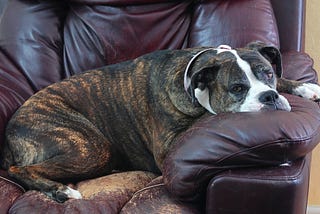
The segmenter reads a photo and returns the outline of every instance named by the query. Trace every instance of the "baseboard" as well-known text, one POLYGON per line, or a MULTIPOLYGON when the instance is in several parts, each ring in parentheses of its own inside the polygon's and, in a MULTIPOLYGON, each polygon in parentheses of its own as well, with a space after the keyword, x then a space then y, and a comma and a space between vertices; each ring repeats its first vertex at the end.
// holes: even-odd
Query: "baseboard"
POLYGON ((308 206, 307 209, 307 214, 320 214, 320 206, 308 206))

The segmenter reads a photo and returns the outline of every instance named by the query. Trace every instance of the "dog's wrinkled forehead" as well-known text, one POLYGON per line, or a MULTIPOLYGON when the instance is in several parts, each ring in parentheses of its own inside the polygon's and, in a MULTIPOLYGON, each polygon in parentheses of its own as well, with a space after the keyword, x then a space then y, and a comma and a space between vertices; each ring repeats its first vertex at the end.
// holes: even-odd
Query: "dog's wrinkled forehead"
POLYGON ((253 82, 259 81, 262 83, 267 85, 272 88, 275 88, 275 72, 272 65, 259 51, 245 48, 239 49, 225 50, 218 53, 221 63, 221 69, 230 72, 229 78, 233 79, 238 78, 238 75, 243 75, 249 80, 251 87, 253 82))
POLYGON ((257 63, 263 63, 269 66, 272 66, 270 62, 263 56, 257 51, 256 50, 246 49, 236 49, 236 53, 238 54, 240 58, 250 64, 257 63))
POLYGON ((242 49, 238 49, 237 52, 238 56, 245 62, 250 66, 250 70, 256 78, 260 80, 261 81, 265 81, 265 75, 269 76, 269 78, 273 78, 273 76, 275 72, 272 65, 271 64, 268 60, 257 51, 255 50, 242 49))
POLYGON ((270 62, 263 56, 257 51, 255 50, 245 48, 241 48, 241 49, 220 50, 217 50, 217 58, 219 59, 220 63, 224 63, 226 61, 235 61, 239 62, 239 60, 240 60, 244 61, 250 65, 255 64, 264 64, 271 67, 272 66, 270 62))

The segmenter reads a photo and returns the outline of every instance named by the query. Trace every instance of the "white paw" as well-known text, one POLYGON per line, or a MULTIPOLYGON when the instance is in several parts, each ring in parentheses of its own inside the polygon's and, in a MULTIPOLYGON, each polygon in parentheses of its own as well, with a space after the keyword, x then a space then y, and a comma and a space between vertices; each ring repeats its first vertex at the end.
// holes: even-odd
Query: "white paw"
POLYGON ((309 83, 305 83, 295 89, 294 90, 294 94, 300 96, 314 101, 318 101, 320 98, 320 86, 316 84, 309 83))
POLYGON ((78 199, 82 199, 82 196, 80 192, 69 187, 67 187, 67 189, 62 192, 64 193, 69 197, 67 198, 78 199))

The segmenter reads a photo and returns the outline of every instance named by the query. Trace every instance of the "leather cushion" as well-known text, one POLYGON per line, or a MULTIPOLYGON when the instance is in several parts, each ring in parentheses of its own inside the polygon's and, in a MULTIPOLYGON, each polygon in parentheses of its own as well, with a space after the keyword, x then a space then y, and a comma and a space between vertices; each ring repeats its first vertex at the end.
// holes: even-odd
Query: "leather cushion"
POLYGON ((306 213, 305 208, 306 210, 308 188, 310 161, 310 154, 308 157, 300 159, 287 166, 265 167, 242 169, 228 170, 214 177, 210 182, 207 189, 207 194, 206 213, 221 213, 221 211, 232 213, 245 213, 249 209, 251 213, 268 214, 297 214, 306 213))
POLYGON ((283 73, 283 77, 288 79, 300 81, 305 82, 317 83, 318 81, 317 72, 314 70, 313 65, 313 61, 309 56, 308 54, 294 51, 289 51, 291 52, 286 52, 282 54, 283 73))
POLYGON ((64 30, 64 41, 65 45, 64 56, 64 66, 67 73, 73 74, 101 66, 135 58, 141 55, 160 49, 178 49, 199 46, 217 46, 221 44, 228 44, 234 47, 241 47, 252 41, 260 40, 272 45, 279 46, 279 41, 276 23, 270 1, 266 0, 247 1, 232 1, 218 0, 191 2, 193 1, 154 1, 149 4, 141 0, 126 1, 129 5, 123 6, 123 1, 109 0, 91 2, 80 0, 76 0, 77 4, 71 4, 64 30))
POLYGON ((16 183, 10 180, 9 180, 8 176, 6 172, 0 169, 0 190, 1 188, 0 195, 0 212, 3 213, 7 213, 10 208, 16 199, 22 195, 25 191, 23 188, 16 183))
POLYGON ((199 207, 194 204, 183 203, 176 200, 172 197, 163 184, 163 179, 161 175, 155 179, 151 182, 144 188, 135 193, 132 198, 122 209, 120 213, 122 214, 133 213, 175 213, 194 214, 201 213, 199 207))
POLYGON ((182 2, 171 1, 171 2, 140 5, 123 6, 72 4, 71 9, 65 24, 64 38, 65 48, 64 52, 65 60, 65 70, 71 74, 82 72, 86 70, 135 58, 141 55, 160 49, 177 49, 183 47, 184 42, 191 22, 190 15, 187 11, 190 6, 190 1, 182 2))
POLYGON ((229 1, 223 0, 207 0, 209 1, 204 1, 196 6, 192 21, 188 46, 192 47, 195 46, 217 46, 221 44, 226 44, 232 47, 244 47, 247 43, 258 40, 274 46, 279 47, 279 41, 277 25, 272 7, 270 1, 262 0, 229 1))
POLYGON ((25 193, 15 201, 10 210, 11 213, 42 213, 45 211, 52 214, 57 213, 77 213, 81 214, 92 213, 118 213, 124 205, 132 196, 136 191, 146 186, 156 175, 147 172, 137 171, 117 173, 94 179, 83 181, 73 187, 82 193, 83 198, 82 200, 70 199, 63 203, 56 202, 50 199, 42 193, 37 191, 29 191, 25 193))
MULTIPOLYGON (((23 84, 34 89, 33 93, 46 86, 51 83, 59 81, 66 76, 62 73, 61 61, 61 57, 63 46, 60 32, 63 19, 66 14, 67 5, 65 3, 50 1, 45 1, 40 3, 37 1, 22 1, 15 0, 9 1, 0 22, 0 42, 1 52, 5 55, 0 58, 8 58, 9 61, 16 66, 14 72, 18 73, 27 79, 23 84)), ((9 79, 11 83, 15 79, 9 79)), ((17 90, 18 93, 24 93, 17 90)))

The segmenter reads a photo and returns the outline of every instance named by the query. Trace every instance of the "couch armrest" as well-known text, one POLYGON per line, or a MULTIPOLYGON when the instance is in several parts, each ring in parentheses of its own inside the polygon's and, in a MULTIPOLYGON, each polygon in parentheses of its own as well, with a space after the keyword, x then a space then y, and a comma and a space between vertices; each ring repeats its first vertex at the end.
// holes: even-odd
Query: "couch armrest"
MULTIPOLYGON (((264 167, 260 168, 238 169, 230 170, 223 172, 212 178, 207 188, 206 209, 206 213, 233 213, 235 212, 240 213, 248 210, 252 213, 298 214, 305 213, 308 195, 308 187, 311 156, 309 153, 306 157, 293 162, 288 166, 264 167)), ((313 67, 313 60, 307 54, 294 51, 289 51, 282 54, 284 73, 285 78, 306 82, 317 83, 317 74, 313 67)))
POLYGON ((169 153, 164 162, 163 173, 165 183, 170 192, 178 198, 182 200, 191 201, 198 199, 203 194, 208 183, 211 178, 226 170, 238 168, 260 166, 277 165, 288 162, 293 161, 306 155, 317 145, 320 140, 320 111, 319 106, 315 103, 299 97, 291 95, 285 95, 289 101, 292 107, 292 112, 276 111, 272 112, 223 114, 207 118, 199 121, 183 134, 177 142, 173 151, 169 153))
POLYGON ((251 213, 270 214, 268 213, 279 214, 298 214, 305 213, 307 201, 308 191, 310 160, 310 154, 306 157, 298 160, 287 166, 270 167, 235 170, 229 170, 222 173, 212 179, 209 184, 207 190, 207 195, 206 212, 211 214, 222 213, 247 213, 248 209, 251 213))
POLYGON ((303 82, 317 83, 318 81, 317 72, 314 70, 313 65, 313 61, 309 56, 308 54, 294 51, 290 51, 288 52, 282 53, 283 69, 283 77, 288 79, 295 80, 303 82))

